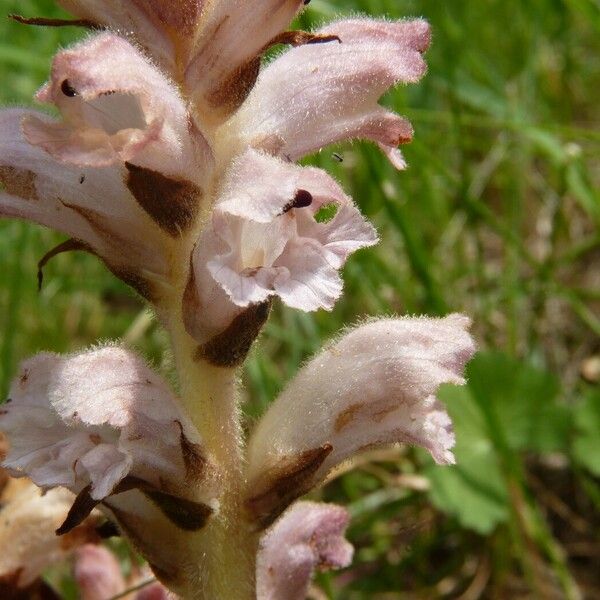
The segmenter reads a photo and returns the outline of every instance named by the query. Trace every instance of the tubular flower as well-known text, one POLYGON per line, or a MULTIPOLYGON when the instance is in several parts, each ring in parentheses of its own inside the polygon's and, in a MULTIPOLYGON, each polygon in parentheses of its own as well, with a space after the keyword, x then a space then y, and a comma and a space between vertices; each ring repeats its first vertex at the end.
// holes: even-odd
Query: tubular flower
POLYGON ((349 566, 353 555, 353 547, 344 539, 343 535, 349 521, 349 514, 343 507, 304 501, 297 503, 283 514, 263 538, 259 549, 257 563, 257 587, 258 597, 262 600, 303 600, 306 596, 311 578, 315 569, 324 570, 349 566))
POLYGON ((462 370, 474 351, 473 341, 467 331, 469 320, 461 315, 451 315, 443 319, 395 319, 376 321, 356 328, 326 348, 301 369, 259 422, 249 440, 248 493, 247 506, 261 523, 268 524, 292 501, 322 481, 333 467, 365 448, 396 442, 420 445, 427 449, 439 464, 454 463, 452 451, 454 440, 450 418, 434 394, 442 383, 463 384, 462 370))
MULTIPOLYGON (((0 413, 0 426, 10 438, 10 449, 3 464, 13 476, 28 475, 41 489, 52 489, 61 485, 77 495, 67 516, 58 529, 58 533, 67 533, 79 525, 99 504, 143 550, 148 545, 154 546, 159 536, 171 527, 184 531, 201 529, 218 506, 216 484, 210 481, 212 467, 198 434, 179 407, 178 402, 163 381, 130 352, 113 346, 69 357, 41 353, 23 363, 21 372, 12 385, 9 400, 0 413), (189 482, 206 482, 200 497, 190 497, 189 482)), ((154 548, 150 556, 155 567, 168 572, 172 567, 169 552, 181 542, 176 536, 172 536, 171 547, 165 542, 154 548)))
MULTIPOLYGON (((86 26, 93 31, 85 40, 55 55, 49 80, 35 98, 58 110, 58 119, 33 110, 13 109, 0 112, 0 216, 22 218, 56 229, 70 237, 40 259, 40 269, 58 252, 81 249, 94 254, 149 302, 170 336, 178 379, 178 395, 133 352, 113 345, 67 356, 43 353, 25 361, 0 412, 0 425, 11 445, 2 464, 16 477, 27 476, 50 496, 65 493, 70 505, 56 531, 70 536, 98 513, 108 516, 111 531, 128 537, 162 584, 139 592, 138 598, 164 597, 166 587, 184 598, 303 599, 315 570, 348 566, 353 548, 343 537, 349 514, 341 507, 294 501, 324 482, 333 468, 367 447, 400 442, 424 446, 441 465, 453 462, 451 420, 435 394, 442 383, 462 384, 462 369, 474 350, 466 317, 388 319, 369 322, 345 333, 304 366, 255 426, 246 443, 239 405, 239 368, 265 323, 274 300, 306 312, 332 309, 344 290, 340 271, 353 252, 377 243, 377 232, 335 180, 322 170, 293 163, 333 142, 365 138, 375 143, 398 169, 406 166, 398 146, 413 139, 411 123, 377 103, 392 85, 417 82, 427 70, 422 55, 431 41, 428 24, 421 20, 395 22, 357 18, 336 21, 314 32, 286 30, 307 0, 57 0, 78 18, 74 21, 18 18, 25 23, 86 26), (276 45, 292 46, 268 60, 264 56, 276 45)), ((108 551, 90 546, 78 552, 75 574, 87 599, 123 593, 126 582, 108 551)))

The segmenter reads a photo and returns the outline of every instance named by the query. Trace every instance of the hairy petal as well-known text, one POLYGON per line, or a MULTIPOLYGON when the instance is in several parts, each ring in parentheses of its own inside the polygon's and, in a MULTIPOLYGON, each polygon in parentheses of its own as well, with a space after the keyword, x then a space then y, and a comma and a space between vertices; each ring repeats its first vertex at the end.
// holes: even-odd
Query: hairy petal
POLYGON ((286 29, 303 4, 302 0, 223 0, 209 3, 203 16, 192 59, 185 72, 186 84, 199 107, 206 108, 207 115, 224 116, 236 109, 244 99, 254 83, 260 64, 260 56, 271 39, 286 29))
POLYGON ((396 442, 420 445, 427 449, 438 463, 446 464, 454 461, 452 450, 454 437, 449 416, 436 397, 437 388, 444 383, 463 384, 462 369, 474 351, 474 343, 467 331, 469 318, 454 314, 442 319, 426 318, 410 318, 379 320, 358 327, 331 344, 304 366, 259 422, 249 441, 249 463, 248 504, 261 522, 268 523, 272 515, 281 511, 290 500, 304 493, 324 479, 333 467, 364 448, 396 442), (320 448, 328 449, 310 469, 309 477, 306 457, 311 450, 320 448))
POLYGON ((376 100, 396 83, 415 83, 425 74, 426 66, 421 55, 429 43, 429 29, 427 23, 421 20, 392 22, 367 19, 354 19, 335 22, 320 30, 318 34, 339 36, 341 43, 306 45, 291 49, 281 55, 262 71, 250 96, 225 128, 232 136, 241 135, 243 142, 295 160, 328 144, 346 139, 363 138, 376 141, 397 167, 403 167, 403 160, 395 146, 412 140, 412 128, 407 121, 379 106, 376 100))
POLYGON ((300 167, 250 149, 237 159, 230 168, 214 209, 211 222, 198 242, 193 257, 193 275, 197 302, 189 307, 197 316, 196 321, 188 314, 189 332, 197 338, 202 328, 197 319, 204 319, 207 328, 224 328, 243 308, 266 301, 272 296, 278 296, 289 306, 307 311, 323 308, 331 309, 341 293, 342 282, 338 272, 352 251, 377 243, 376 232, 332 178, 319 169, 300 167), (328 222, 317 222, 314 217, 322 207, 330 204, 338 207, 335 216, 328 222))
POLYGON ((99 524, 100 518, 95 512, 80 525, 62 538, 57 537, 55 531, 64 520, 75 496, 63 489, 52 490, 43 495, 37 486, 27 480, 11 481, 1 496, 0 523, 0 582, 17 589, 25 588, 34 582, 46 568, 68 557, 72 551, 82 544, 99 540, 94 528, 99 524))
POLYGON ((349 520, 349 513, 342 507, 330 504, 322 504, 311 502, 297 502, 266 532, 261 541, 257 559, 257 600, 303 600, 306 596, 314 570, 326 570, 346 567, 350 564, 353 554, 352 545, 345 540, 343 536, 349 520))
POLYGON ((93 168, 58 164, 44 151, 31 145, 23 138, 20 125, 23 118, 34 118, 51 124, 55 122, 39 113, 20 109, 0 110, 0 216, 26 219, 58 230, 83 242, 106 262, 112 270, 126 279, 128 275, 138 280, 151 279, 158 282, 167 278, 169 268, 163 252, 155 251, 166 243, 164 236, 137 204, 125 185, 123 171, 117 167, 93 168))
POLYGON ((24 120, 23 129, 29 142, 42 148, 61 161, 81 166, 103 166, 125 161, 172 176, 184 177, 202 181, 203 170, 209 165, 197 165, 186 106, 172 83, 137 49, 120 36, 110 33, 102 33, 56 55, 53 61, 51 79, 40 91, 37 96, 40 101, 54 104, 61 110, 64 120, 57 124, 33 117, 24 120))
POLYGON ((172 481, 173 489, 185 489, 186 461, 182 448, 182 439, 190 446, 201 447, 198 434, 182 412, 166 383, 131 352, 115 347, 107 347, 68 357, 44 353, 25 361, 10 391, 10 401, 0 416, 0 426, 10 440, 10 451, 3 464, 16 476, 28 474, 43 489, 62 485, 77 493, 91 485, 91 499, 100 500, 110 495, 127 475, 134 476, 159 488, 172 481))
POLYGON ((74 15, 108 27, 138 43, 147 53, 169 71, 176 71, 176 45, 185 49, 194 33, 204 0, 179 0, 175 2, 168 0, 130 0, 126 2, 119 0, 58 0, 59 4, 74 15))

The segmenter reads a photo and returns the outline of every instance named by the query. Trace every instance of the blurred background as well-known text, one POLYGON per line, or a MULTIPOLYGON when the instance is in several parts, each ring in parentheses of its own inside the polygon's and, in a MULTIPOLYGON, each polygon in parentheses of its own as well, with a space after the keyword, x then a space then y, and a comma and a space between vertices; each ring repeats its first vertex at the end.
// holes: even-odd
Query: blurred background
MULTIPOLYGON (((427 56, 430 72, 421 84, 392 92, 382 101, 408 117, 416 128, 415 141, 404 149, 410 169, 396 173, 373 146, 358 144, 327 148, 309 161, 334 173, 380 231, 382 244, 354 255, 345 269, 346 294, 332 313, 305 314, 278 307, 246 367, 248 424, 259 415, 304 360, 341 327, 369 315, 469 313, 481 351, 468 367, 469 386, 441 390, 457 431, 457 466, 437 468, 423 452, 401 447, 373 452, 360 458, 317 496, 349 506, 353 520, 348 534, 357 551, 351 569, 318 577, 313 597, 342 599, 449 598, 600 598, 600 82, 600 3, 596 0, 313 0, 297 25, 305 29, 336 16, 363 13, 394 18, 425 16, 432 24, 435 39, 427 56)), ((37 293, 37 260, 63 238, 47 230, 14 221, 0 221, 0 384, 3 398, 20 359, 41 350, 71 351, 108 338, 123 338, 168 373, 172 366, 165 336, 141 301, 92 257, 82 253, 61 254, 46 267, 43 290, 37 293)), ((48 0, 0 0, 0 100, 3 105, 32 105, 31 95, 45 80, 54 51, 83 35, 75 29, 42 29, 10 23, 4 16, 13 12, 31 16, 65 16, 48 0)), ((67 570, 49 573, 73 597, 67 570)))

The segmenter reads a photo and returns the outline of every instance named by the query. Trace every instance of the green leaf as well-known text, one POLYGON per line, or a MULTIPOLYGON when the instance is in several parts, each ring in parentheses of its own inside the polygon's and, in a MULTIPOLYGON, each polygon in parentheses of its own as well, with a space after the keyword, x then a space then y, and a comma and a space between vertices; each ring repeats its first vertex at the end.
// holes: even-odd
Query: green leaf
POLYGON ((447 388, 440 390, 440 398, 445 403, 454 422, 457 439, 455 450, 457 464, 450 467, 432 466, 425 471, 431 482, 430 498, 438 508, 458 518, 462 525, 483 534, 491 532, 498 523, 506 521, 508 517, 508 496, 494 446, 486 434, 485 422, 469 388, 447 388))
POLYGON ((558 377, 552 373, 498 352, 479 353, 467 368, 469 387, 484 414, 488 414, 488 435, 494 439, 499 452, 504 441, 508 449, 516 451, 525 450, 544 453, 567 449, 570 426, 569 412, 566 406, 558 404, 557 400, 560 389, 558 377))
POLYGON ((557 402, 559 387, 558 379, 551 373, 500 353, 479 353, 467 367, 468 385, 463 387, 443 387, 438 396, 445 403, 454 423, 457 440, 455 450, 457 464, 450 467, 430 466, 426 471, 431 483, 430 496, 433 503, 442 510, 457 517, 461 524, 482 534, 487 534, 509 517, 509 498, 504 468, 517 452, 530 451, 542 453, 567 449, 570 427, 569 410, 557 402))
POLYGON ((600 391, 596 391, 589 394, 582 403, 575 409, 575 420, 576 436, 573 443, 573 454, 576 460, 596 476, 600 476, 600 391))

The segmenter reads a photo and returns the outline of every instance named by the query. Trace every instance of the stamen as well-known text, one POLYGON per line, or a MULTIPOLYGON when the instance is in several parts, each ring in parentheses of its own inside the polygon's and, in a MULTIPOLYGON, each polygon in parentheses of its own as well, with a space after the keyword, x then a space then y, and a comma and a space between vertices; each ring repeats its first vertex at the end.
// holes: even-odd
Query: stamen
POLYGON ((296 193, 295 197, 283 207, 281 214, 284 214, 295 208, 304 208, 310 206, 313 200, 312 194, 306 190, 298 189, 296 193))
POLYGON ((61 84, 61 90, 64 95, 68 97, 74 97, 78 95, 78 93, 76 89, 71 86, 67 78, 61 84))

